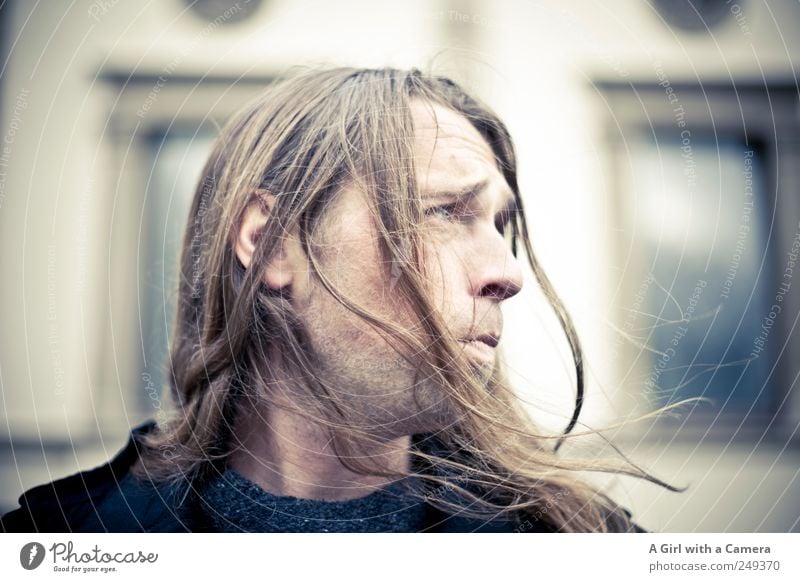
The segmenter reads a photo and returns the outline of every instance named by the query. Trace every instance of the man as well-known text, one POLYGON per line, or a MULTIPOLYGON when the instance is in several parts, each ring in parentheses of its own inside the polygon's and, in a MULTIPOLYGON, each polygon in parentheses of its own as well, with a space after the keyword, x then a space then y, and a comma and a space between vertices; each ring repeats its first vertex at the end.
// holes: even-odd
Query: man
POLYGON ((228 124, 217 141, 195 196, 184 241, 177 321, 170 361, 174 417, 136 428, 126 449, 104 467, 32 490, 21 497, 21 508, 2 518, 6 531, 637 531, 626 512, 573 476, 581 469, 620 470, 657 481, 632 467, 581 463, 560 458, 524 413, 503 376, 498 350, 503 330, 501 304, 521 291, 522 275, 516 252, 522 248, 562 322, 574 351, 579 392, 571 429, 577 419, 583 390, 580 350, 569 320, 534 258, 528 240, 510 136, 500 120, 451 81, 413 71, 340 69, 312 72, 277 84, 228 124))

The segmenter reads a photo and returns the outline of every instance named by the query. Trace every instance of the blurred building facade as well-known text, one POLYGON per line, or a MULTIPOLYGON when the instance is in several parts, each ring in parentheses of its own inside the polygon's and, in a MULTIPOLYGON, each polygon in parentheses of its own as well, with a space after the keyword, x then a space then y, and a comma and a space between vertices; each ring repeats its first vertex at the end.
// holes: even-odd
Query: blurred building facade
MULTIPOLYGON (((797 395, 800 289, 795 263, 800 241, 800 121, 796 64, 800 56, 800 6, 795 2, 721 1, 716 10, 687 2, 605 1, 525 1, 293 2, 289 0, 128 3, 96 0, 67 4, 8 2, 3 8, 0 179, 0 322, 0 383, 3 404, 0 435, 0 509, 11 507, 23 489, 103 462, 121 446, 130 426, 156 415, 162 407, 177 261, 185 218, 201 166, 220 124, 268 83, 299 66, 335 65, 420 67, 451 75, 497 110, 515 137, 534 247, 572 314, 586 347, 589 385, 584 422, 595 428, 695 395, 708 399, 656 422, 638 423, 613 434, 633 459, 675 485, 691 485, 685 494, 666 493, 653 486, 614 478, 606 484, 644 527, 659 531, 799 531, 800 508, 800 399, 797 395)), ((573 397, 569 359, 553 319, 532 286, 509 304, 504 342, 512 378, 543 425, 561 428, 573 397)))

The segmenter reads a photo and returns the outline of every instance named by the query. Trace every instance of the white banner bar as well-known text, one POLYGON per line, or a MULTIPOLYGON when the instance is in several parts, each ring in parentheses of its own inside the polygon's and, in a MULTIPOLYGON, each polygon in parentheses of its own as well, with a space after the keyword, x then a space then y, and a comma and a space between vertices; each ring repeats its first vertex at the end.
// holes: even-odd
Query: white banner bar
POLYGON ((732 580, 800 580, 800 535, 794 534, 357 534, 0 534, 0 570, 3 580, 165 580, 236 580, 255 577, 259 580, 379 581, 440 580, 476 581, 505 580, 595 580, 600 573, 616 580, 714 580, 723 575, 732 580))

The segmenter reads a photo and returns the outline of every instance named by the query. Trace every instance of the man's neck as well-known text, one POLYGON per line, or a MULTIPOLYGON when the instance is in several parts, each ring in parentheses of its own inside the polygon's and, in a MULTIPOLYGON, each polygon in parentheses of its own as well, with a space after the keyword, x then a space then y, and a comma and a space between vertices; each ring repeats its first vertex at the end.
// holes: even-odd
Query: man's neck
MULTIPOLYGON (((329 434, 322 426, 311 423, 303 417, 278 407, 271 407, 265 413, 237 420, 234 431, 241 443, 232 454, 228 464, 239 473, 273 495, 328 501, 342 501, 363 497, 390 483, 392 479, 378 475, 364 475, 353 472, 344 466, 334 452, 329 434)), ((384 471, 403 473, 408 471, 410 436, 405 436, 375 445, 372 450, 362 453, 384 471)))

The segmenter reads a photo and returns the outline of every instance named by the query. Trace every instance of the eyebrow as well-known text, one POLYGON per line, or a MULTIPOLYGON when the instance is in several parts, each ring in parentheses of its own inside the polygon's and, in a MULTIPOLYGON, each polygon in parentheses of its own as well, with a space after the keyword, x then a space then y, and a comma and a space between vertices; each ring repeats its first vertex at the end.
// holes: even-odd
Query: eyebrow
MULTIPOLYGON (((467 185, 455 190, 438 190, 426 192, 423 197, 438 198, 454 198, 461 202, 467 202, 478 195, 488 186, 488 180, 481 181, 467 185)), ((512 193, 505 205, 496 214, 511 217, 518 213, 519 207, 516 197, 512 193)))

